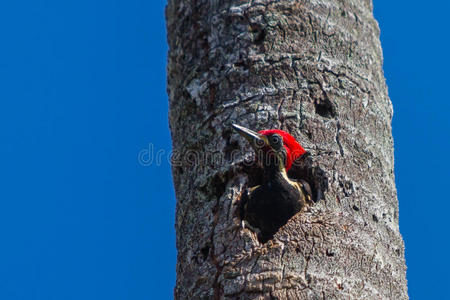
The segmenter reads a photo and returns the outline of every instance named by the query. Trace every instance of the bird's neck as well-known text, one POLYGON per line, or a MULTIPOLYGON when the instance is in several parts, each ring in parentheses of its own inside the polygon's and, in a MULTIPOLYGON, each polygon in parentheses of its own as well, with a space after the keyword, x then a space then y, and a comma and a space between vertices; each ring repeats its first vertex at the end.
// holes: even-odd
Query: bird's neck
POLYGON ((281 181, 279 180, 284 181, 288 180, 288 178, 287 173, 285 168, 279 169, 281 168, 265 168, 264 171, 264 181, 266 182, 281 181))
POLYGON ((284 180, 282 181, 288 180, 287 172, 285 168, 283 157, 278 155, 272 155, 265 161, 264 168, 264 182, 284 180))

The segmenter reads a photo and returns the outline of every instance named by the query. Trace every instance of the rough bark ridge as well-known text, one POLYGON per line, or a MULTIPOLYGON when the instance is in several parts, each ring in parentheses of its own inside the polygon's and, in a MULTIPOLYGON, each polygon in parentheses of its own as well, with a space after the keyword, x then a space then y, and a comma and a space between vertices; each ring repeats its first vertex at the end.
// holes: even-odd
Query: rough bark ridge
POLYGON ((166 12, 169 44, 168 87, 170 102, 170 123, 175 159, 173 175, 177 199, 176 224, 178 257, 175 299, 319 299, 407 299, 403 242, 398 227, 398 207, 393 171, 393 143, 391 133, 392 106, 388 97, 382 70, 382 57, 378 26, 372 15, 371 0, 301 0, 295 1, 243 0, 169 0, 166 12), (256 178, 254 170, 242 164, 251 147, 230 129, 231 122, 253 129, 281 128, 293 134, 312 155, 292 172, 291 177, 306 177, 316 188, 324 191, 323 199, 306 212, 295 216, 267 244, 260 244, 250 230, 241 228, 236 212, 236 205, 245 186, 256 178))

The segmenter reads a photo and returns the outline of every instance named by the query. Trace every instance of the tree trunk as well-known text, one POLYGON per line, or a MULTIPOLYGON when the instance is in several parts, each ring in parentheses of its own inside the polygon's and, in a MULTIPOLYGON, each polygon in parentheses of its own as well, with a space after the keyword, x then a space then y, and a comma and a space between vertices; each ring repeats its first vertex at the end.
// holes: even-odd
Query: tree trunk
POLYGON ((368 0, 304 0, 300 1, 238 0, 169 0, 166 12, 169 44, 168 72, 169 116, 173 142, 173 176, 177 198, 176 223, 178 257, 175 299, 379 299, 408 299, 405 274, 404 247, 398 225, 398 208, 393 169, 393 142, 391 132, 392 105, 388 97, 382 69, 382 52, 379 40, 379 28, 372 15, 372 2, 368 0), (237 213, 238 202, 244 189, 258 182, 259 169, 248 162, 253 152, 248 143, 231 129, 232 122, 255 130, 278 128, 290 132, 312 155, 299 161, 289 175, 309 181, 320 200, 307 211, 296 215, 266 244, 259 243, 253 230, 243 227, 237 213))

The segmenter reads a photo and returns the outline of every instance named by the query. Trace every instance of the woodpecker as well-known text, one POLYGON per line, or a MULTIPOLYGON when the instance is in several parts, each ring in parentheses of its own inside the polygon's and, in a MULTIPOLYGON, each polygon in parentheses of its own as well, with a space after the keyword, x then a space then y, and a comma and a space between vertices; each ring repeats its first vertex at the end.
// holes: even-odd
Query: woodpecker
POLYGON ((256 132, 239 125, 233 124, 232 127, 242 136, 248 141, 254 150, 257 158, 261 163, 263 167, 263 184, 247 189, 241 198, 239 211, 241 219, 248 222, 251 226, 259 229, 258 239, 264 243, 271 239, 281 226, 285 225, 290 218, 303 209, 312 202, 312 194, 309 184, 303 180, 296 181, 289 178, 287 172, 291 167, 293 162, 305 154, 306 152, 302 146, 288 133, 284 131, 276 129, 264 130, 256 132))

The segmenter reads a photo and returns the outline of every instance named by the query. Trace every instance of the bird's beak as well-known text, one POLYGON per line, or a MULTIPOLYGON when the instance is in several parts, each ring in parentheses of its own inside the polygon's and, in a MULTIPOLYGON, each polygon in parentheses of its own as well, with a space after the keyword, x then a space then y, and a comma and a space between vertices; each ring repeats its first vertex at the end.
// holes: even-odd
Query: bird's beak
POLYGON ((232 127, 242 136, 247 139, 254 149, 259 149, 269 144, 268 140, 266 136, 253 131, 249 129, 242 126, 236 124, 232 124, 232 127))

